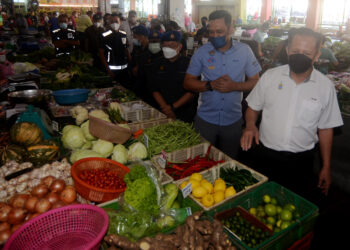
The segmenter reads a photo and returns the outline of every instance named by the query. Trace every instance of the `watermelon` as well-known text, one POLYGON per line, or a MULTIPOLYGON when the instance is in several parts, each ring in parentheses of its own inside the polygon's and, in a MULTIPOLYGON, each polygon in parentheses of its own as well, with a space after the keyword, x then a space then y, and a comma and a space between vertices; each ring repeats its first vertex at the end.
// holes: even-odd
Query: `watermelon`
POLYGON ((21 163, 25 161, 26 159, 26 155, 27 153, 25 148, 21 146, 13 144, 10 144, 10 145, 3 147, 1 147, 0 152, 0 159, 1 165, 5 164, 5 163, 10 161, 13 160, 19 163, 21 163))
POLYGON ((41 129, 34 123, 26 122, 22 122, 15 124, 11 127, 10 132, 10 136, 13 143, 22 145, 27 146, 39 143, 42 140, 43 136, 41 129))
POLYGON ((27 155, 27 160, 35 164, 44 164, 51 161, 59 152, 60 149, 59 146, 55 141, 51 140, 44 140, 39 143, 28 147, 27 146, 28 157, 27 155))

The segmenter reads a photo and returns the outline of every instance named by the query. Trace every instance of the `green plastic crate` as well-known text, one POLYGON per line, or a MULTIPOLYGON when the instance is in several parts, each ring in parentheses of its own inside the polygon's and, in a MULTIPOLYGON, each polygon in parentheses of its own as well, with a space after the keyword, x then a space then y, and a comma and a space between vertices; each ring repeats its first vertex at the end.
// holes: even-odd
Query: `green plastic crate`
MULTIPOLYGON (((263 184, 252 191, 247 193, 236 199, 226 203, 206 213, 211 217, 214 217, 216 213, 224 211, 235 207, 240 206, 248 210, 249 208, 258 206, 261 203, 263 195, 266 194, 275 197, 280 204, 293 203, 300 214, 300 218, 293 224, 280 232, 276 233, 270 238, 258 246, 256 249, 286 249, 298 240, 308 233, 312 231, 318 214, 318 207, 305 199, 280 185, 274 182, 269 182, 263 184)), ((230 233, 229 236, 236 246, 240 249, 252 249, 239 240, 230 233)))

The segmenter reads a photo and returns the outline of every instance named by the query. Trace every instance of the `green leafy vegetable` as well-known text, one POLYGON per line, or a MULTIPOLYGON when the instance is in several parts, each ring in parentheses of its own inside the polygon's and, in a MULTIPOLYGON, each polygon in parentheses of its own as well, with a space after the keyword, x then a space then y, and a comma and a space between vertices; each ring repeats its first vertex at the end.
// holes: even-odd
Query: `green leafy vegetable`
POLYGON ((245 187, 252 185, 258 182, 259 181, 255 178, 254 178, 251 172, 245 169, 231 168, 223 168, 220 172, 220 177, 225 181, 227 185, 232 186, 234 187, 237 192, 238 192, 245 189, 245 187))

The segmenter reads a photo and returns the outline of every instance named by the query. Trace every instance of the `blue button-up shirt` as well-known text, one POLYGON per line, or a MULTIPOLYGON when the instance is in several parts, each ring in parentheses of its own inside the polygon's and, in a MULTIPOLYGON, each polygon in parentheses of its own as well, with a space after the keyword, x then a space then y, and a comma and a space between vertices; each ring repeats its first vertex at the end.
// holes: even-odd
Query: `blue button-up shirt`
MULTIPOLYGON (((261 71, 261 68, 249 46, 240 42, 232 41, 233 44, 230 49, 223 53, 215 49, 210 42, 208 43, 198 49, 196 53, 193 56, 189 67, 186 73, 196 76, 201 75, 203 81, 213 81, 227 74, 234 82, 244 82, 245 76, 252 77, 261 71)), ((235 91, 227 93, 222 93, 215 91, 207 91, 200 93, 197 115, 204 120, 215 125, 224 126, 231 125, 237 121, 242 117, 241 104, 241 92, 235 91)))

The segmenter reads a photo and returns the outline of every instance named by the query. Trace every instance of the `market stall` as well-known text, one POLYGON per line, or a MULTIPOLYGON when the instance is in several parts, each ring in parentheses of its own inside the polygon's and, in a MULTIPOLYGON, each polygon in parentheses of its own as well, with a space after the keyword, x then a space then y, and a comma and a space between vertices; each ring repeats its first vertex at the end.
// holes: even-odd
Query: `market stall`
POLYGON ((268 178, 225 154, 202 138, 190 124, 170 119, 153 107, 141 100, 132 92, 113 82, 111 78, 91 65, 91 57, 81 51, 56 60, 52 47, 25 55, 8 53, 8 60, 17 65, 18 71, 2 85, 5 114, 1 136, 0 166, 0 242, 5 249, 42 249, 48 246, 55 249, 106 249, 111 246, 120 249, 194 249, 221 249, 298 248, 299 244, 310 245, 314 223, 318 215, 318 207, 276 183, 268 182, 268 178))

